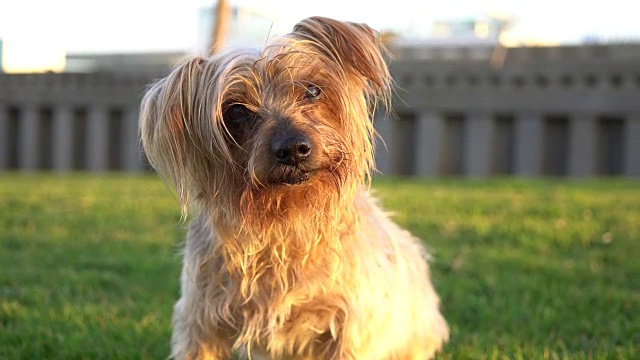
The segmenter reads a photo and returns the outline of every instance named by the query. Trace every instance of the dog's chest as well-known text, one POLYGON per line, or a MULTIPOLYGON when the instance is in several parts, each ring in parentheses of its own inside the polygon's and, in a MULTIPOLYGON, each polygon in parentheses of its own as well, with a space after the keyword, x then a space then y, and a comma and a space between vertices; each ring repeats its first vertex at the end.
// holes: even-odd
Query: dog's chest
MULTIPOLYGON (((336 338, 341 329, 344 318, 344 312, 336 300, 326 297, 310 299, 306 295, 293 292, 286 295, 270 299, 269 304, 260 304, 249 302, 239 308, 240 312, 239 320, 243 323, 238 326, 243 329, 243 333, 239 334, 239 339, 245 339, 251 343, 247 348, 270 349, 276 353, 290 353, 293 348, 293 353, 300 356, 275 359, 309 359, 330 358, 326 355, 334 352, 336 345, 336 338)), ((254 353, 264 359, 270 359, 263 350, 254 353)))

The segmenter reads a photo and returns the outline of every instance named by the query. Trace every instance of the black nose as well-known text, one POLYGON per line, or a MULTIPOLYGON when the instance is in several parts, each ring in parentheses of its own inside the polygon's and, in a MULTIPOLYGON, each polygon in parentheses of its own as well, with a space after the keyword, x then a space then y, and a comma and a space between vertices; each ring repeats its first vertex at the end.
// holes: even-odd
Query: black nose
POLYGON ((298 165, 310 156, 312 149, 311 143, 308 137, 300 131, 294 128, 290 128, 277 134, 272 141, 271 148, 276 161, 279 163, 293 166, 298 165))

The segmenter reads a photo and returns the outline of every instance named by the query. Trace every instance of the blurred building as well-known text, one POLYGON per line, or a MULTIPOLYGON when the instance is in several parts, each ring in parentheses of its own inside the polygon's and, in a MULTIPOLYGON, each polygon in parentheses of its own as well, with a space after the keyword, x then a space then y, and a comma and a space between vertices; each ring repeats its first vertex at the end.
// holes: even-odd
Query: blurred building
MULTIPOLYGON (((71 53, 66 55, 66 61, 65 72, 74 73, 115 72, 124 73, 162 73, 168 71, 187 55, 187 52, 176 51, 174 52, 137 53, 71 53)), ((226 42, 228 47, 239 46, 261 46, 267 39, 264 35, 269 33, 272 17, 250 8, 233 6, 231 10, 231 20, 226 42)), ((205 54, 209 53, 210 38, 214 21, 215 8, 209 7, 202 7, 199 12, 198 48, 194 51, 199 54, 205 54)))
MULTIPOLYGON (((231 18, 229 24, 229 28, 227 32, 226 47, 249 46, 263 46, 268 39, 273 21, 273 15, 269 14, 265 14, 251 7, 240 7, 236 5, 231 7, 231 18)), ((214 23, 214 15, 216 11, 215 7, 204 7, 200 9, 199 16, 198 48, 196 52, 203 53, 209 53, 210 41, 214 23)))
POLYGON ((503 21, 492 18, 487 17, 481 18, 467 19, 459 21, 436 21, 433 26, 432 35, 431 39, 443 40, 452 43, 470 45, 476 43, 486 43, 497 44, 503 27, 503 21))
POLYGON ((156 53, 120 53, 100 54, 74 53, 66 55, 66 63, 65 72, 76 73, 116 72, 121 73, 162 73, 168 71, 187 55, 185 52, 160 52, 156 53))

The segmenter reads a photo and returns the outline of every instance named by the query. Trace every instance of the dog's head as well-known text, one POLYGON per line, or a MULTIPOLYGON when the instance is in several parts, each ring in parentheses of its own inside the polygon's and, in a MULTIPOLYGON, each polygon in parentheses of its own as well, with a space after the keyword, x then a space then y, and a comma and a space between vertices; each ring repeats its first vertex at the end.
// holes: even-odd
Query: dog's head
POLYGON ((371 115, 377 98, 386 100, 390 84, 390 77, 380 50, 377 34, 365 25, 341 22, 325 18, 313 17, 298 23, 291 33, 276 39, 262 50, 242 50, 189 59, 149 89, 143 100, 140 123, 143 146, 151 164, 175 187, 184 210, 191 197, 206 205, 215 204, 230 208, 257 203, 256 199, 262 199, 261 206, 285 207, 288 199, 313 202, 313 198, 341 191, 347 185, 361 183, 367 179, 373 166, 373 140, 374 132, 371 115))

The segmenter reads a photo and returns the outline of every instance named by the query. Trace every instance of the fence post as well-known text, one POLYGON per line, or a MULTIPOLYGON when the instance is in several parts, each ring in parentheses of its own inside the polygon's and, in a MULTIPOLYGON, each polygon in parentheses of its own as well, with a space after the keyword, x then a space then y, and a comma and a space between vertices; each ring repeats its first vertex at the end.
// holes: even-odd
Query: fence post
POLYGON ((73 136, 72 121, 73 119, 72 112, 69 105, 65 104, 62 104, 54 108, 53 113, 53 167, 56 171, 63 172, 67 172, 72 169, 73 149, 73 136))
POLYGON ((416 128, 417 133, 416 142, 416 157, 415 162, 416 175, 421 176, 429 176, 434 177, 440 175, 440 169, 442 154, 442 142, 444 135, 444 120, 442 115, 438 111, 429 110, 427 111, 420 111, 418 114, 416 128))
POLYGON ((515 126, 515 173, 520 176, 540 176, 542 165, 541 150, 543 143, 543 120, 539 113, 533 112, 523 112, 517 114, 515 126))
POLYGON ((90 107, 88 115, 87 133, 87 167, 89 171, 104 171, 107 169, 108 141, 108 122, 109 118, 107 112, 106 106, 99 104, 95 104, 90 107))
POLYGON ((18 168, 22 170, 31 171, 37 170, 38 164, 38 140, 39 130, 38 111, 36 106, 32 104, 25 104, 22 108, 21 115, 19 120, 18 153, 18 168))
POLYGON ((569 146, 568 175, 574 177, 588 177, 596 174, 597 142, 597 138, 596 134, 597 128, 597 117, 593 114, 573 114, 570 120, 569 131, 569 146))
POLYGON ((393 120, 386 117, 383 112, 376 112, 374 115, 374 124, 379 137, 374 138, 375 144, 375 155, 376 169, 383 175, 391 175, 393 171, 392 160, 392 155, 394 154, 393 145, 393 132, 394 124, 393 120))
POLYGON ((467 116, 466 124, 467 128, 464 148, 466 152, 464 156, 464 169, 465 175, 474 177, 478 176, 483 177, 491 175, 491 157, 493 153, 492 149, 494 126, 494 122, 490 113, 484 112, 469 112, 467 116))
POLYGON ((122 132, 123 130, 124 150, 122 154, 125 157, 122 162, 124 165, 124 170, 138 172, 142 170, 142 156, 138 133, 138 109, 131 106, 129 106, 124 108, 122 132))
POLYGON ((634 112, 626 115, 626 130, 625 128, 626 137, 624 140, 625 148, 624 155, 624 176, 639 178, 640 176, 640 112, 634 112))
POLYGON ((8 110, 4 103, 0 103, 0 171, 8 168, 9 146, 9 135, 8 110))

